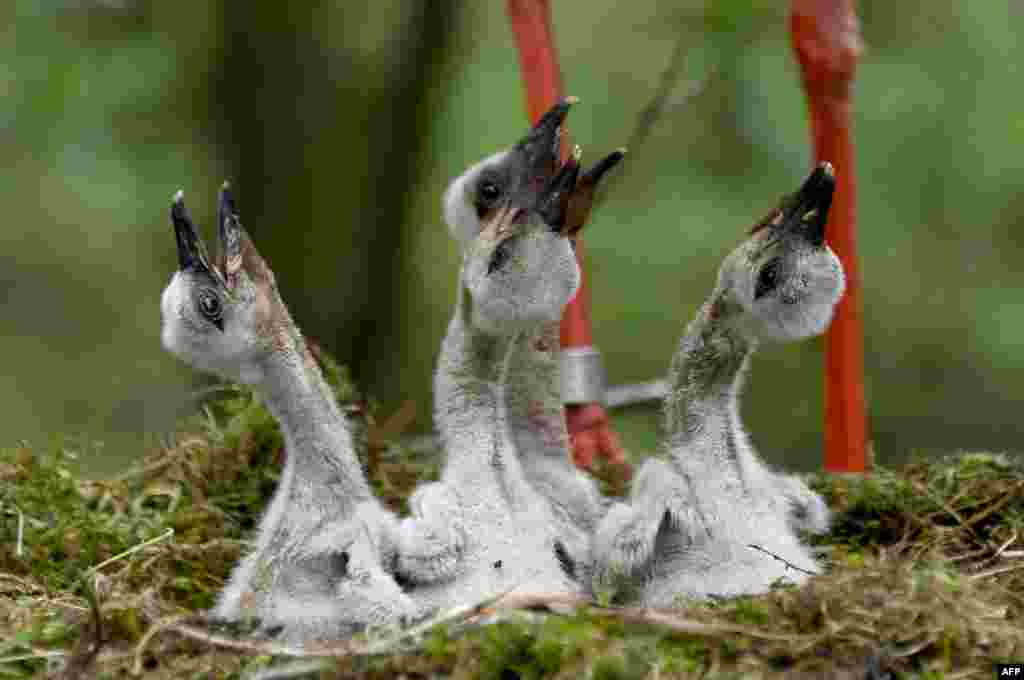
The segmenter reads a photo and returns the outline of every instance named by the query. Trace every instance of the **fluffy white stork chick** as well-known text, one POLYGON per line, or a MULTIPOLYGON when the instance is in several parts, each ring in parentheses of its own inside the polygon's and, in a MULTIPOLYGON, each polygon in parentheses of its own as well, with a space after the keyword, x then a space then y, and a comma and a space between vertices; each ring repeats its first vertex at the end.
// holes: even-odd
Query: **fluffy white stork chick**
POLYGON ((435 419, 447 456, 440 482, 419 488, 411 499, 412 516, 400 526, 398 572, 415 585, 410 595, 428 607, 445 607, 474 602, 508 590, 561 592, 581 590, 559 536, 558 515, 528 480, 509 425, 510 355, 519 342, 560 319, 563 309, 579 287, 580 275, 569 239, 561 230, 579 169, 575 157, 558 170, 558 130, 574 100, 566 99, 547 112, 518 145, 479 162, 453 181, 445 195, 445 215, 463 250, 456 308, 441 349, 435 380, 435 419))
POLYGON ((395 530, 393 518, 374 500, 353 450, 350 432, 329 388, 278 293, 274 275, 242 227, 226 182, 219 201, 218 230, 222 254, 217 263, 211 262, 179 192, 171 209, 180 265, 161 297, 163 347, 195 368, 240 381, 257 389, 282 428, 288 454, 279 485, 260 523, 254 548, 235 568, 211 615, 228 620, 257 619, 263 632, 293 643, 346 636, 366 625, 390 623, 415 614, 415 606, 382 567, 395 556, 390 533, 395 530))
POLYGON ((738 398, 752 352, 761 340, 794 341, 823 333, 844 290, 844 277, 839 260, 824 242, 824 232, 835 184, 831 164, 819 165, 795 194, 786 197, 721 264, 716 288, 687 329, 672 362, 669 379, 671 391, 665 403, 667 437, 661 455, 644 463, 634 481, 629 504, 615 504, 600 525, 595 540, 599 588, 618 588, 618 600, 663 608, 683 600, 764 592, 777 580, 800 582, 819 568, 809 549, 798 539, 797 530, 826 531, 829 513, 823 501, 798 478, 774 473, 757 457, 740 420, 738 398))
MULTIPOLYGON (((589 588, 590 545, 593 534, 607 506, 593 479, 572 462, 561 394, 559 353, 560 347, 560 319, 539 323, 532 332, 520 334, 512 346, 508 362, 508 384, 504 391, 505 409, 509 430, 527 480, 550 504, 555 514, 559 539, 565 550, 560 554, 567 568, 584 587, 589 588)), ((475 176, 472 169, 450 186, 445 198, 445 216, 451 232, 465 250, 485 229, 477 206, 482 182, 494 181, 486 172, 475 176)), ((587 222, 597 186, 604 175, 624 159, 625 150, 620 149, 605 157, 580 176, 565 202, 562 219, 548 225, 573 239, 587 222)), ((500 154, 483 164, 502 158, 500 154)))

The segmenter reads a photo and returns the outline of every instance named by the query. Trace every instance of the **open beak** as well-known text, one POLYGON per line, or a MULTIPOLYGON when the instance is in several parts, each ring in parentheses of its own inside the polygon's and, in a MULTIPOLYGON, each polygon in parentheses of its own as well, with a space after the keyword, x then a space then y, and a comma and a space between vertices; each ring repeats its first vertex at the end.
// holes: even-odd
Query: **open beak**
POLYGON ((557 171, 559 160, 559 148, 561 133, 561 127, 572 105, 578 103, 578 98, 569 96, 563 98, 543 115, 520 142, 513 148, 524 156, 525 165, 532 178, 542 178, 545 182, 557 171))
POLYGON ((213 269, 207 256, 202 241, 185 205, 183 191, 179 190, 175 195, 170 213, 171 220, 174 227, 179 260, 179 270, 184 271, 200 271, 212 273, 213 269))
POLYGON ((185 204, 182 189, 175 194, 170 213, 171 220, 174 227, 179 260, 179 269, 183 272, 202 272, 207 274, 227 290, 231 290, 237 272, 241 265, 241 238, 240 227, 227 182, 221 192, 219 204, 219 225, 220 245, 223 270, 211 262, 197 228, 190 216, 185 204), (227 281, 224 272, 232 274, 227 281))
POLYGON ((820 246, 824 243, 826 225, 836 183, 834 169, 830 162, 822 162, 811 173, 800 188, 792 197, 782 213, 779 228, 798 233, 805 238, 813 245, 820 246))
POLYGON ((574 97, 565 97, 545 113, 512 149, 515 181, 514 188, 508 195, 503 204, 493 209, 483 220, 481 236, 489 240, 503 240, 512 235, 513 225, 528 221, 532 214, 538 214, 550 225, 563 219, 565 204, 575 182, 578 163, 574 172, 570 162, 559 169, 559 149, 562 125, 572 105, 579 101, 574 97))
POLYGON ((538 215, 551 230, 565 237, 574 236, 582 227, 589 216, 597 186, 604 175, 624 158, 625 150, 621 149, 611 153, 582 174, 580 160, 581 153, 578 146, 565 163, 559 163, 559 149, 562 127, 571 107, 579 101, 576 97, 565 97, 543 115, 512 151, 520 156, 517 160, 520 176, 517 190, 510 195, 504 207, 494 211, 485 224, 483 232, 493 239, 499 239, 510 231, 511 226, 532 212, 538 215))
POLYGON ((576 187, 580 169, 579 161, 581 156, 581 149, 577 146, 568 160, 562 165, 557 174, 550 179, 538 200, 537 211, 545 223, 555 232, 564 235, 564 225, 571 198, 576 187))

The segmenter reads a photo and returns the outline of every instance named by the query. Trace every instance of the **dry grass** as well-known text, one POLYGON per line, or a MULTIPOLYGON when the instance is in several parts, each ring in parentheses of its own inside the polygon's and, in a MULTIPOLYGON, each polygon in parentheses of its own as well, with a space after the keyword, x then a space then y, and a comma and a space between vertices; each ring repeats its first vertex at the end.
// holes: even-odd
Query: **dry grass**
MULTIPOLYGON (((275 484, 282 453, 279 432, 264 407, 247 392, 231 389, 184 426, 174 446, 149 452, 142 464, 115 480, 78 480, 67 470, 75 449, 59 442, 46 452, 19 446, 0 451, 0 677, 182 677, 471 678, 868 677, 989 678, 992 660, 1024 660, 1024 463, 1004 455, 968 454, 876 472, 868 478, 821 476, 813 481, 838 514, 835 530, 819 542, 828 555, 829 571, 800 588, 780 588, 768 594, 668 612, 610 609, 547 593, 483 603, 407 632, 377 631, 353 641, 308 649, 311 658, 295 660, 273 644, 249 641, 241 630, 210 630, 197 613, 210 606, 275 484)), ((378 492, 398 511, 417 480, 437 477, 437 453, 395 445, 410 410, 377 425, 338 367, 326 359, 330 378, 362 437, 364 462, 378 492)))

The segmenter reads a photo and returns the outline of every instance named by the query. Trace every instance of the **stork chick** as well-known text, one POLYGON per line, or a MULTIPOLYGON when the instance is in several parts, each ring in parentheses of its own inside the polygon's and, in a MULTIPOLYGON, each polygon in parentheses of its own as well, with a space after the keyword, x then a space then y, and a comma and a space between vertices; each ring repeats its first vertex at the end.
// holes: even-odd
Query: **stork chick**
POLYGON ((829 515, 824 502, 799 479, 768 470, 755 452, 742 425, 738 399, 751 356, 760 341, 793 341, 818 335, 826 329, 845 286, 841 263, 824 241, 824 232, 835 184, 832 166, 825 162, 816 168, 795 194, 786 197, 721 264, 716 289, 687 328, 672 362, 669 380, 671 391, 664 404, 667 436, 660 456, 646 461, 634 481, 629 504, 615 504, 603 520, 595 538, 599 588, 619 588, 619 600, 637 599, 644 606, 665 607, 682 600, 762 592, 778 579, 799 582, 819 569, 815 559, 796 534, 798 529, 826 531, 829 515))
POLYGON ((513 589, 548 592, 580 591, 581 587, 559 535, 559 519, 548 502, 529 481, 510 429, 511 356, 520 342, 560 319, 564 307, 578 288, 580 275, 565 226, 579 172, 577 157, 558 168, 558 130, 574 100, 567 98, 547 112, 521 142, 476 164, 451 183, 444 196, 445 218, 463 249, 456 308, 441 349, 435 380, 435 419, 447 456, 440 482, 420 487, 411 499, 412 516, 401 523, 397 572, 415 584, 412 596, 427 607, 447 607, 472 602, 513 589))
MULTIPOLYGON (((555 515, 557 537, 564 548, 563 559, 586 590, 590 587, 591 539, 608 505, 591 476, 585 473, 573 462, 562 397, 559 354, 560 342, 560 320, 539 324, 534 332, 522 334, 512 346, 508 371, 508 387, 505 391, 505 410, 512 439, 527 480, 550 505, 555 515)), ((597 186, 606 173, 623 160, 626 150, 619 149, 605 157, 580 176, 567 201, 563 223, 557 225, 562 233, 574 239, 587 221, 597 186)), ((450 220, 458 216, 470 220, 469 224, 450 223, 452 234, 478 234, 483 228, 474 212, 449 209, 446 213, 450 220)))
POLYGON ((258 390, 281 426, 288 454, 279 485, 260 523, 255 547, 235 568, 212 613, 217 619, 258 619, 264 632, 280 631, 279 640, 294 643, 347 636, 364 625, 389 623, 417 613, 414 605, 381 566, 393 560, 394 520, 372 495, 353 450, 352 436, 329 388, 281 298, 273 274, 242 227, 226 182, 219 199, 218 231, 222 253, 218 263, 211 262, 184 204, 182 192, 177 193, 171 211, 180 265, 161 297, 163 347, 197 369, 243 382, 258 390))

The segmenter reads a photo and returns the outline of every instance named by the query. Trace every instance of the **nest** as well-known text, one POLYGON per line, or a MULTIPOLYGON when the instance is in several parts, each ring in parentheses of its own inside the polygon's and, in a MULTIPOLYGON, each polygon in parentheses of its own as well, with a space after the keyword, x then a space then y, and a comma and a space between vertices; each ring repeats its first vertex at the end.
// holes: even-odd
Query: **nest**
MULTIPOLYGON (((904 673, 942 673, 944 677, 990 677, 992 660, 1024 659, 1024 463, 1004 455, 973 453, 875 471, 868 477, 818 476, 811 481, 837 514, 833 532, 817 541, 830 568, 799 588, 781 587, 761 596, 687 606, 671 611, 611 608, 562 594, 515 595, 474 604, 406 629, 368 631, 353 640, 310 647, 298 652, 248 638, 245 631, 213 629, 202 616, 227 578, 276 483, 283 454, 278 427, 257 398, 238 386, 218 387, 170 445, 149 451, 141 463, 117 479, 82 480, 73 473, 75 449, 60 443, 43 452, 24 445, 0 450, 0 675, 83 677, 126 674, 173 678, 197 675, 273 677, 604 677, 711 677, 730 671, 745 677, 890 677, 904 673)), ((441 460, 436 446, 403 438, 402 431, 414 418, 412 405, 378 424, 371 406, 354 391, 343 369, 332 362, 324 368, 354 428, 368 477, 387 504, 401 513, 415 484, 437 477, 441 460)))

